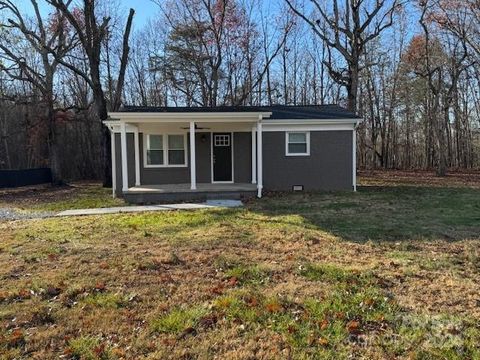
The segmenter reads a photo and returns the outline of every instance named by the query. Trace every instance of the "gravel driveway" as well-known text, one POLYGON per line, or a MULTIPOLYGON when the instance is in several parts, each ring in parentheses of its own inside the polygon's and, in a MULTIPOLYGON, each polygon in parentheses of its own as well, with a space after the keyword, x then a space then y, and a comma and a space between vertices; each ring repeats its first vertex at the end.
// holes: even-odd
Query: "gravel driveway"
POLYGON ((44 218, 53 216, 55 214, 52 212, 21 212, 11 208, 0 208, 0 221, 17 220, 29 219, 44 218))

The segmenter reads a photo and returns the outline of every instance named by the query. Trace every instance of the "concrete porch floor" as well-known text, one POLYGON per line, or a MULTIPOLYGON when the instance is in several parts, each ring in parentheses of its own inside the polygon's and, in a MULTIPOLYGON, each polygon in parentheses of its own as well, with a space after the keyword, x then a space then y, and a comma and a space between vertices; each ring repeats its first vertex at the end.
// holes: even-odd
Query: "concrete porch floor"
POLYGON ((257 188, 257 184, 245 183, 197 183, 197 189, 191 190, 189 182, 184 184, 174 184, 152 185, 144 185, 132 187, 128 189, 127 193, 132 194, 148 193, 159 194, 193 193, 212 193, 219 192, 217 193, 236 192, 254 192, 257 188))

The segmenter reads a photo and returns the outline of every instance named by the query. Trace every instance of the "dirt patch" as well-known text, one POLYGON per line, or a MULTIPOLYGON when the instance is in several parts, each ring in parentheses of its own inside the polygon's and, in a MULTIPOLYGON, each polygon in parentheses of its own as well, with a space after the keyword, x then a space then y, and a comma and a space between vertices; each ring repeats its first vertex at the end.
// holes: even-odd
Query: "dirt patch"
POLYGON ((360 170, 358 173, 360 186, 389 186, 398 185, 421 186, 450 187, 463 187, 480 188, 480 170, 460 170, 456 169, 449 171, 445 177, 437 177, 434 171, 422 170, 360 170))
POLYGON ((98 184, 80 183, 77 185, 69 185, 55 186, 50 184, 46 184, 15 188, 4 189, 0 190, 0 203, 6 204, 10 204, 26 208, 33 205, 64 200, 72 197, 82 188, 98 186, 98 184))

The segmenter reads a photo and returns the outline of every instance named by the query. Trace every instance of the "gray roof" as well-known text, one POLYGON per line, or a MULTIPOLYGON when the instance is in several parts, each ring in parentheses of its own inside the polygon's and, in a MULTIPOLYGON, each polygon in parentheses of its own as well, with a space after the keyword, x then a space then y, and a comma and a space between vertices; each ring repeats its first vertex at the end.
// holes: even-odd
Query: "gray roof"
POLYGON ((153 113, 157 112, 166 113, 170 112, 174 113, 187 112, 272 112, 270 119, 346 119, 359 119, 360 117, 344 108, 337 105, 319 105, 297 106, 276 105, 272 106, 228 106, 206 107, 155 107, 133 106, 125 106, 119 111, 131 113, 138 112, 153 113))

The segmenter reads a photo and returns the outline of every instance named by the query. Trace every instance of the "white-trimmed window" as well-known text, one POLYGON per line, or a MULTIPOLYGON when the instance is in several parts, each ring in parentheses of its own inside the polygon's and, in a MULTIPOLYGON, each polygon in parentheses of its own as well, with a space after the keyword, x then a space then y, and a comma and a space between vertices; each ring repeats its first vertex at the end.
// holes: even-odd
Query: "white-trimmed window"
POLYGON ((187 166, 186 134, 146 134, 145 145, 145 167, 181 167, 187 166))
POLYGON ((222 135, 215 135, 214 138, 214 145, 217 146, 224 146, 226 147, 230 146, 230 135, 226 134, 225 135, 221 134, 222 135))
POLYGON ((286 132, 286 156, 310 156, 310 132, 286 132))

